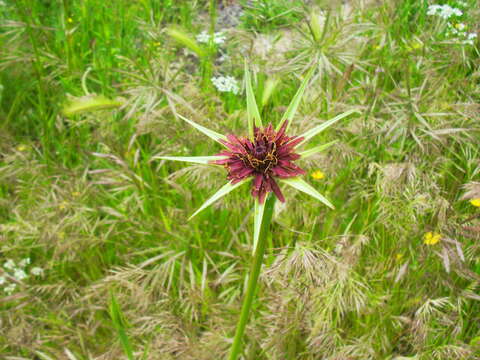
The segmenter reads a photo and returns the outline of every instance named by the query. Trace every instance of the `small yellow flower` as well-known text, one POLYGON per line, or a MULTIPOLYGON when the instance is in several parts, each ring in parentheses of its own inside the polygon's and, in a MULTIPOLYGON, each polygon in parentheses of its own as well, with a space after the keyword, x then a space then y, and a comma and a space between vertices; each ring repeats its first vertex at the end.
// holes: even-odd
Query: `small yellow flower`
POLYGON ((375 50, 379 50, 383 47, 381 45, 377 45, 373 48, 377 49, 375 50))
POLYGON ((395 257, 396 261, 400 261, 403 257, 403 254, 401 253, 397 253, 395 257))
POLYGON ((423 238, 424 240, 424 244, 429 245, 434 245, 438 243, 441 240, 442 236, 441 234, 434 232, 426 232, 423 238))
POLYGON ((162 44, 161 43, 157 41, 158 42, 154 42, 154 46, 157 47, 158 47, 162 44))
POLYGON ((64 201, 59 205, 59 209, 61 210, 65 210, 67 208, 68 204, 68 202, 64 201))
POLYGON ((480 207, 480 198, 475 198, 470 200, 470 204, 476 207, 480 207))
POLYGON ((321 171, 319 170, 315 170, 317 171, 314 171, 311 175, 312 178, 316 180, 320 180, 325 178, 325 174, 321 171))
POLYGON ((81 193, 77 191, 74 191, 72 194, 73 197, 76 198, 80 197, 81 195, 81 193))
POLYGON ((72 18, 70 17, 68 17, 67 20, 68 23, 72 24, 74 22, 72 18))
POLYGON ((26 150, 27 148, 27 146, 22 144, 18 146, 17 149, 18 151, 22 152, 26 150))

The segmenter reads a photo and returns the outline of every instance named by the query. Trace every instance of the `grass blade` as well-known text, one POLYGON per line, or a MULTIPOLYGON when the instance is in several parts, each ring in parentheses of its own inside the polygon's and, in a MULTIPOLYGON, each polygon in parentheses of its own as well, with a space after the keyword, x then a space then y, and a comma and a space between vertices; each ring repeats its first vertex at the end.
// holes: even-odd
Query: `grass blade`
POLYGON ((119 339, 123 349, 129 360, 134 360, 133 351, 129 339, 126 332, 125 321, 123 315, 114 295, 111 291, 109 310, 110 315, 119 337, 119 339))
POLYGON ((178 42, 180 44, 186 47, 195 53, 199 57, 203 58, 207 55, 207 51, 202 48, 196 41, 185 32, 177 28, 171 27, 166 30, 168 35, 178 42))
POLYGON ((94 111, 101 110, 105 110, 114 109, 120 107, 124 103, 117 100, 113 100, 109 99, 102 95, 87 95, 87 96, 71 98, 64 106, 62 109, 62 112, 65 116, 70 117, 77 114, 94 111))
POLYGON ((330 201, 320 194, 317 190, 307 183, 302 179, 298 177, 294 178, 286 179, 281 179, 280 181, 315 198, 324 204, 334 210, 334 206, 330 203, 330 201))

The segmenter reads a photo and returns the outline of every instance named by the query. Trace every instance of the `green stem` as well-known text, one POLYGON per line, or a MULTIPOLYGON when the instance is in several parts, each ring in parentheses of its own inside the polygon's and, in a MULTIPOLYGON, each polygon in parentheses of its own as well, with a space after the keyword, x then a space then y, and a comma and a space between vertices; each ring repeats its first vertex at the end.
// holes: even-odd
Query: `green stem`
POLYGON ((230 351, 229 360, 237 360, 238 356, 240 352, 240 348, 244 332, 251 309, 257 286, 258 279, 260 272, 266 245, 267 236, 269 231, 271 221, 276 197, 270 194, 266 200, 263 218, 258 242, 253 261, 251 265, 249 278, 246 292, 241 311, 240 318, 238 322, 233 343, 230 351))

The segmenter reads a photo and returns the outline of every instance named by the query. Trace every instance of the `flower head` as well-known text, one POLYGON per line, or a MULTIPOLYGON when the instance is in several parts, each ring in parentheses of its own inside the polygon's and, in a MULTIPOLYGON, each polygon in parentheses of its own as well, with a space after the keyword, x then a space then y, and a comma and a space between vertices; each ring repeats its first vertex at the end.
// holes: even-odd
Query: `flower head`
POLYGON ((235 78, 231 76, 219 76, 217 77, 212 77, 211 80, 213 84, 217 89, 218 91, 223 92, 231 92, 236 95, 239 91, 239 87, 235 78))
POLYGON ((424 240, 424 244, 429 245, 434 245, 438 243, 441 240, 442 236, 441 234, 434 232, 429 232, 425 233, 423 238, 424 240))
POLYGON ((480 207, 480 198, 475 198, 470 200, 470 204, 476 207, 480 207))
POLYGON ((253 178, 251 195, 258 198, 259 202, 263 203, 267 193, 273 192, 281 202, 285 202, 284 196, 274 178, 279 178, 283 179, 305 174, 306 172, 292 162, 301 156, 295 152, 295 146, 304 139, 296 136, 290 137, 285 134, 287 123, 286 121, 277 133, 271 124, 263 128, 255 127, 253 140, 246 137, 240 138, 234 135, 228 135, 226 140, 221 141, 228 148, 217 155, 226 157, 220 160, 215 160, 213 163, 224 166, 228 172, 227 178, 233 184, 237 183, 249 177, 253 178))
POLYGON ((325 178, 325 174, 320 170, 318 170, 314 171, 311 175, 311 177, 315 180, 321 180, 325 178))

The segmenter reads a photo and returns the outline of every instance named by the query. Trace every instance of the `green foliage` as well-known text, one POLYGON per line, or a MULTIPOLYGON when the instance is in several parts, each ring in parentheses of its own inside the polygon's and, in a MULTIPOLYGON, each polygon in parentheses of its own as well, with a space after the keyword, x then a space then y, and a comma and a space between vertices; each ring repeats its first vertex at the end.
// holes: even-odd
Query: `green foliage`
MULTIPOLYGON (((427 1, 349 2, 350 8, 328 1, 304 2, 256 1, 244 6, 237 28, 225 29, 237 2, 193 1, 52 1, 0 0, 0 82, 3 87, 0 103, 0 275, 6 284, 0 284, 0 354, 6 358, 77 359, 114 359, 127 358, 200 360, 221 359, 227 356, 245 289, 254 243, 254 209, 247 186, 236 189, 187 223, 188 218, 226 182, 223 169, 201 166, 220 150, 221 134, 232 132, 248 135, 248 116, 278 125, 286 112, 296 119, 289 129, 290 134, 316 134, 310 146, 299 149, 311 189, 300 184, 282 185, 287 202, 276 204, 256 301, 252 305, 251 321, 246 328, 244 358, 249 360, 384 359, 479 359, 479 209, 469 201, 480 196, 478 41, 471 45, 461 44, 446 36, 446 21, 426 15, 427 1), (17 262, 26 257, 45 274, 21 280, 9 296, 3 289, 13 281, 4 274, 7 258, 17 262), (78 99, 89 92, 105 102, 98 111, 79 111, 71 118, 61 112, 70 95, 78 99), (211 76, 233 76, 242 91, 237 94, 218 91, 211 82, 211 76), (202 31, 226 31, 225 44, 200 44, 195 37, 202 31), (323 194, 336 207, 332 211, 302 192, 323 194), (174 40, 166 32, 174 27, 188 35, 190 43, 174 40), (423 244, 426 232, 440 233, 442 239, 434 245, 423 244), (247 94, 243 78, 246 57, 253 90, 247 94), (288 105, 300 87, 303 99, 288 105), (163 161, 167 155, 193 164, 163 161), (205 52, 206 56, 195 56, 195 45, 205 52), (335 121, 352 110, 360 113, 335 121), (313 176, 319 169, 324 176, 313 176)), ((478 5, 470 0, 458 19, 474 30, 478 5)), ((99 104, 86 102, 88 110, 99 104)))

